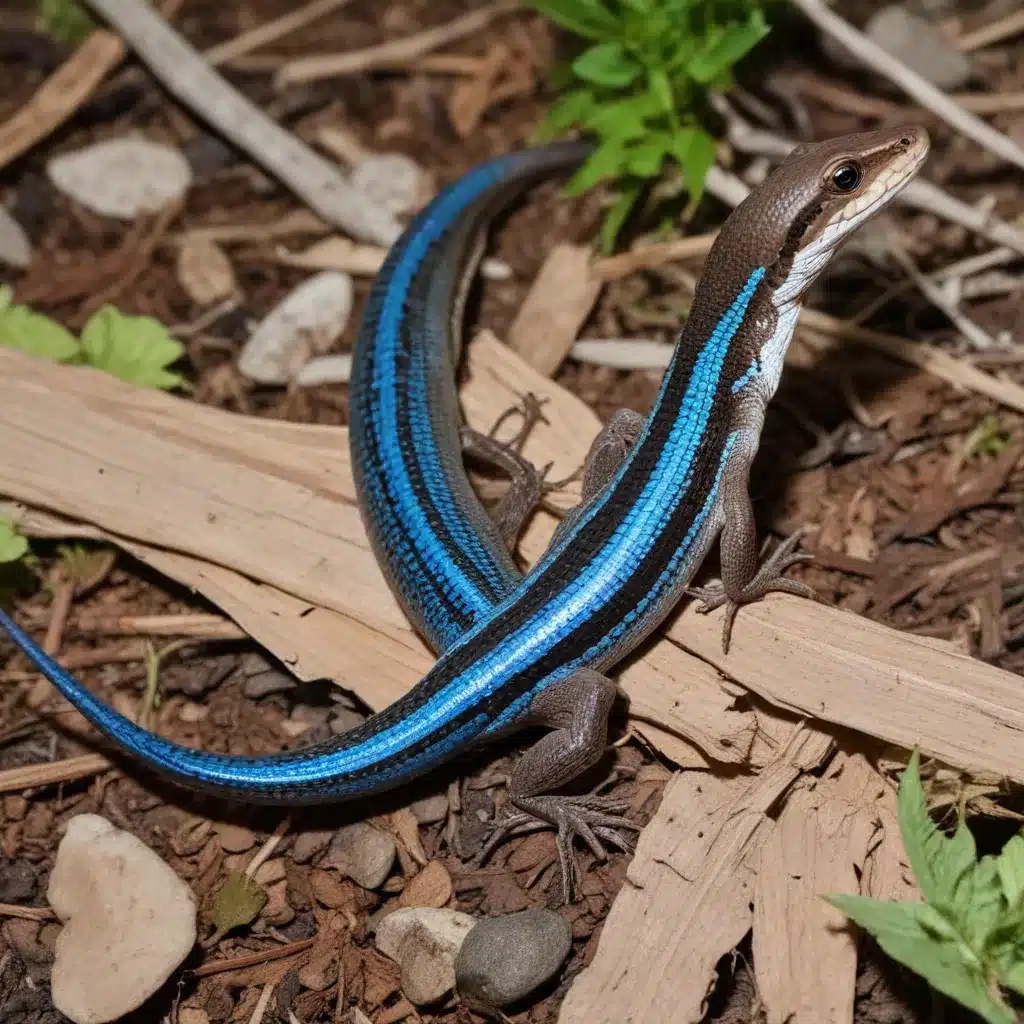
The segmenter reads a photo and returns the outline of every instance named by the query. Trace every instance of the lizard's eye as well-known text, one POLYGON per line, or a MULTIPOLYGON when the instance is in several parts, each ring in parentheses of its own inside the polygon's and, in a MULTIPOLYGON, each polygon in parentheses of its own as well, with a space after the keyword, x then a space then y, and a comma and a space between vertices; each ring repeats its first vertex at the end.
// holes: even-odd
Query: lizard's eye
POLYGON ((841 194, 846 194, 855 190, 860 185, 862 174, 857 164, 842 164, 832 172, 830 179, 830 187, 832 191, 841 194))

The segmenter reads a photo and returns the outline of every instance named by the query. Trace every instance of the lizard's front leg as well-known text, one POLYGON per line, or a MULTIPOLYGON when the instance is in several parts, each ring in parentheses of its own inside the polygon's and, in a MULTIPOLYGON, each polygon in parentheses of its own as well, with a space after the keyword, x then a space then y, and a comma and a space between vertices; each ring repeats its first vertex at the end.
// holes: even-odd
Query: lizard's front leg
POLYGON ((723 473, 721 485, 724 520, 720 541, 721 580, 699 588, 690 588, 685 592, 703 601, 701 612, 708 612, 726 604, 722 643, 724 652, 728 652, 733 623, 740 606, 759 600, 769 592, 777 591, 813 598, 813 588, 783 575, 794 564, 811 560, 813 556, 795 550, 803 533, 802 528, 790 536, 761 564, 753 509, 749 493, 750 470, 757 451, 760 428, 758 424, 739 428, 723 473))

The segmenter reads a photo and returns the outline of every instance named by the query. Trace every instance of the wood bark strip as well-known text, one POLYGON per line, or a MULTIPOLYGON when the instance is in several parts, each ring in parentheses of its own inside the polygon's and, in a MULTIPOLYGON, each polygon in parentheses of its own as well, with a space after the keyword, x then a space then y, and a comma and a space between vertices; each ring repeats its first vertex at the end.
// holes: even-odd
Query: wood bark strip
POLYGON ((753 896, 760 851, 776 826, 768 813, 804 771, 818 766, 829 754, 834 743, 828 735, 800 725, 778 758, 755 779, 740 776, 728 779, 703 772, 682 772, 668 784, 656 815, 642 833, 624 885, 611 908, 594 961, 576 978, 561 1008, 558 1024, 621 1024, 626 1020, 647 1024, 696 1024, 704 1018, 707 997, 715 982, 718 960, 740 942, 751 926, 753 896))

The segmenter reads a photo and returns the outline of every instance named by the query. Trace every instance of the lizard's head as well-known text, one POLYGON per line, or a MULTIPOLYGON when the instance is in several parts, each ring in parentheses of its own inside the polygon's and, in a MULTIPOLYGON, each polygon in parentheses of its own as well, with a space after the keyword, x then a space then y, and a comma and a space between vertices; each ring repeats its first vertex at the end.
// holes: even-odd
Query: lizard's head
POLYGON ((736 210, 729 227, 739 231, 733 242, 740 246, 744 238, 751 266, 764 265, 766 282, 773 291, 773 304, 779 309, 799 299, 851 232, 892 200, 914 177, 929 151, 929 137, 923 127, 906 127, 845 136, 817 144, 798 146, 757 190, 736 210))

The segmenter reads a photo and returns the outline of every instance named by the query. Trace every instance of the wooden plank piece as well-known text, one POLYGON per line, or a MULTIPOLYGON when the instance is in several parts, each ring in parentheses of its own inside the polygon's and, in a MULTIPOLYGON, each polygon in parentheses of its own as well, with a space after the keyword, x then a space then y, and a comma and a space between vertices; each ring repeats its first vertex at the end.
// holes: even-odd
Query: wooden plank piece
POLYGON ((654 818, 643 831, 625 883, 614 901, 593 962, 574 980, 559 1014, 559 1024, 620 1024, 627 1020, 648 1024, 696 1024, 703 1019, 707 997, 714 984, 718 960, 736 946, 751 926, 753 894, 759 853, 775 826, 768 812, 803 772, 820 764, 833 749, 830 736, 800 725, 778 758, 755 779, 741 776, 729 779, 702 772, 683 772, 669 783, 654 818))

